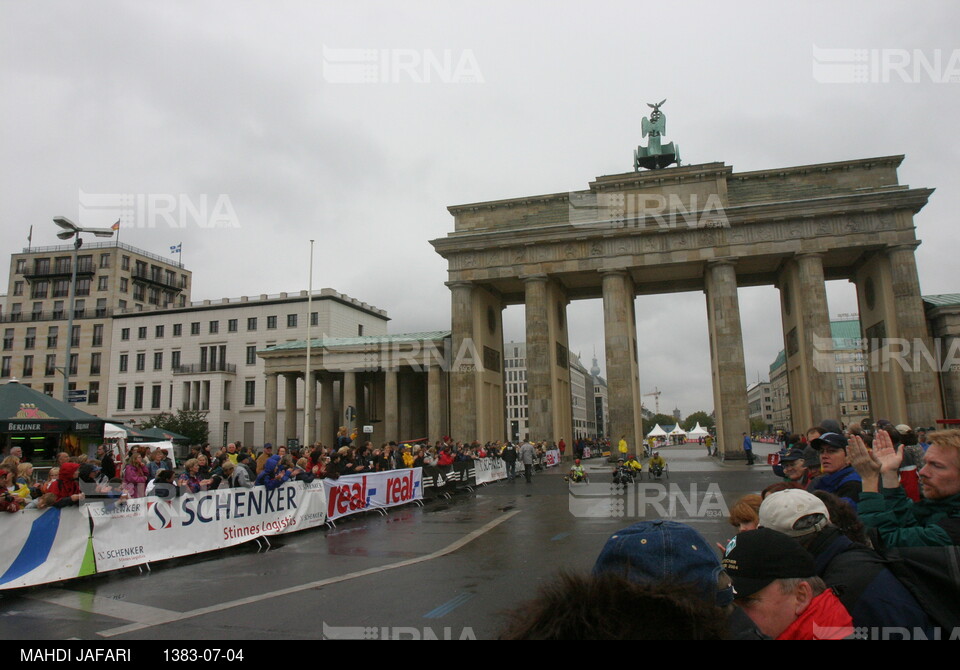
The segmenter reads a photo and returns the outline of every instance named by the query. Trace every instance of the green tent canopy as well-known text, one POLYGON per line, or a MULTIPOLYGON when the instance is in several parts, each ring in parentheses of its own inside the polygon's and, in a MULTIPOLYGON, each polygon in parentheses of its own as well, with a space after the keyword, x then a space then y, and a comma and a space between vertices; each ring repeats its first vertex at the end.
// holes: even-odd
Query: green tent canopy
POLYGON ((10 381, 0 385, 0 434, 19 435, 43 433, 73 433, 79 435, 102 437, 105 420, 85 412, 15 381, 10 381))

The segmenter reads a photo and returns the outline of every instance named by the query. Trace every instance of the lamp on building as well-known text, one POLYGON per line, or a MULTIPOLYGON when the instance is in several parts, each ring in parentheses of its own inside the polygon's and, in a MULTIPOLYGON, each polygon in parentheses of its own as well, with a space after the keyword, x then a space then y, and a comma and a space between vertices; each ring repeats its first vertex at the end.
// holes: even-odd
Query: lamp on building
POLYGON ((58 216, 53 218, 54 223, 62 229, 56 236, 63 241, 74 237, 74 247, 71 272, 71 278, 68 302, 68 317, 66 355, 66 359, 64 367, 64 377, 63 402, 69 402, 69 382, 71 371, 72 339, 76 289, 78 257, 78 251, 82 244, 81 233, 91 233, 97 237, 112 237, 114 232, 111 228, 81 228, 66 217, 58 216))

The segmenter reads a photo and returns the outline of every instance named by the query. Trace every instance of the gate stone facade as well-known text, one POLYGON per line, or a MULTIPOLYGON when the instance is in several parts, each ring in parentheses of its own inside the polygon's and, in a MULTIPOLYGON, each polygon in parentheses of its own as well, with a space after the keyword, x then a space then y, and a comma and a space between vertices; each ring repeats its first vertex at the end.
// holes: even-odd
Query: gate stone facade
MULTIPOLYGON (((430 243, 447 260, 452 301, 452 348, 458 353, 450 374, 451 430, 456 439, 502 440, 505 430, 502 310, 511 304, 525 304, 530 432, 532 440, 553 440, 572 435, 566 306, 571 299, 602 298, 612 441, 624 434, 633 449, 642 441, 635 296, 645 294, 703 290, 706 300, 718 442, 726 457, 741 455, 742 434, 749 430, 738 286, 773 285, 779 288, 794 430, 803 430, 837 413, 838 395, 835 365, 822 354, 831 336, 824 281, 847 278, 856 285, 864 337, 881 344, 887 337, 928 342, 914 251, 918 244, 913 217, 926 203, 933 190, 900 185, 896 174, 903 155, 739 173, 721 162, 597 177, 586 190, 452 206, 455 231, 430 243)), ((932 425, 940 409, 935 373, 896 366, 866 371, 873 415, 916 425, 932 425)), ((670 346, 641 336, 640 346, 670 346)))

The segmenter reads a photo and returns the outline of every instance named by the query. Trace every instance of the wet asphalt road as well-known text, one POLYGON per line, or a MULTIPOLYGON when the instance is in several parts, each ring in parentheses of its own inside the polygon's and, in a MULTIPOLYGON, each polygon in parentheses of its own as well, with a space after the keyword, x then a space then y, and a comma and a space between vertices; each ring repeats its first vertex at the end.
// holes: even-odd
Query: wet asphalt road
MULTIPOLYGON (((394 510, 385 517, 373 513, 342 520, 335 530, 315 529, 273 539, 273 548, 261 552, 254 543, 230 550, 152 565, 152 572, 141 574, 134 569, 59 585, 0 594, 0 638, 28 640, 105 640, 144 639, 216 641, 350 638, 495 638, 503 623, 502 612, 535 595, 536 588, 560 569, 588 572, 608 535, 642 518, 666 517, 692 524, 711 542, 724 542, 733 534, 723 512, 739 498, 775 481, 769 466, 719 462, 706 456, 705 450, 693 446, 662 449, 669 465, 668 476, 659 482, 642 481, 636 489, 611 488, 610 466, 597 460, 586 462, 592 483, 570 487, 557 469, 536 474, 531 485, 520 479, 460 493, 453 498, 394 510)), ((758 464, 774 446, 756 444, 758 464)))

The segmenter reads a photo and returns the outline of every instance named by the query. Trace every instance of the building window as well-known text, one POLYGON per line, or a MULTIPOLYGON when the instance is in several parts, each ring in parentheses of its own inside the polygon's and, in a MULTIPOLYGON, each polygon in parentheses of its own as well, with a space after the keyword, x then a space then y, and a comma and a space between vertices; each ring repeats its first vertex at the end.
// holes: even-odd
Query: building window
POLYGON ((12 356, 2 356, 2 364, 0 364, 0 376, 5 378, 11 376, 11 366, 12 356))
POLYGON ((364 334, 364 327, 362 324, 358 325, 358 337, 362 337, 364 334))
POLYGON ((179 350, 171 352, 171 361, 172 369, 176 370, 180 367, 181 363, 181 352, 179 350))
POLYGON ((53 349, 57 348, 58 344, 58 326, 48 326, 47 345, 47 349, 53 349))
POLYGON ((93 327, 92 346, 98 347, 103 345, 103 324, 95 324, 93 327))
POLYGON ((318 326, 319 322, 319 316, 318 312, 312 312, 311 315, 311 326, 318 326))
POLYGON ((157 325, 155 328, 155 338, 159 339, 164 337, 164 325, 157 325))
POLYGON ((82 279, 78 278, 76 285, 76 296, 87 296, 90 294, 91 282, 90 278, 84 278, 82 279))
POLYGON ((45 376, 54 376, 56 372, 56 354, 48 354, 46 357, 45 372, 45 376))
POLYGON ((102 354, 99 352, 95 352, 91 354, 90 365, 90 375, 99 375, 101 371, 101 362, 102 354))
POLYGON ((133 409, 136 410, 142 409, 143 405, 143 398, 144 386, 134 386, 134 405, 133 409))
POLYGON ((238 331, 238 319, 229 319, 228 322, 228 332, 233 333, 238 331))
POLYGON ((295 328, 297 325, 297 314, 287 314, 287 328, 295 328))
POLYGON ((4 333, 3 346, 3 350, 9 350, 13 348, 14 342, 14 328, 7 328, 4 333))
POLYGON ((106 298, 98 298, 97 301, 96 310, 95 314, 96 318, 102 318, 106 316, 107 312, 107 303, 106 298))
POLYGON ((22 377, 31 377, 33 373, 34 358, 33 355, 25 355, 23 362, 23 370, 22 377))
POLYGON ((257 317, 251 317, 247 319, 247 331, 257 331, 257 317))
POLYGON ((127 301, 123 300, 119 300, 118 303, 118 308, 120 312, 125 312, 127 308, 127 301))
POLYGON ((209 321, 209 334, 217 334, 219 331, 219 321, 209 321))
MULTIPOLYGON (((38 280, 33 283, 31 294, 32 299, 44 299, 48 297, 49 281, 45 280, 38 280)), ((15 288, 14 295, 18 296, 22 294, 22 282, 16 282, 21 285, 19 293, 15 288)))
POLYGON ((140 372, 145 370, 145 353, 136 353, 136 371, 140 372))
POLYGON ((130 328, 122 328, 121 331, 121 339, 122 341, 126 341, 130 339, 130 328))
POLYGON ((119 359, 119 372, 123 373, 128 371, 128 354, 120 354, 119 359))
POLYGON ((173 336, 176 337, 180 337, 182 334, 182 324, 173 324, 173 336))
POLYGON ((120 292, 125 293, 129 292, 129 279, 123 276, 120 280, 120 292))
POLYGON ((70 347, 80 347, 80 331, 81 329, 79 325, 73 325, 72 329, 70 341, 70 347))
POLYGON ((256 365, 256 345, 250 345, 246 347, 246 365, 256 365))
POLYGON ((251 406, 255 405, 255 398, 256 384, 255 380, 249 380, 245 382, 245 386, 244 401, 246 406, 251 406))
POLYGON ((79 354, 70 354, 69 361, 69 371, 70 375, 78 375, 79 354))
POLYGON ((99 276, 98 279, 98 291, 104 291, 108 290, 109 277, 105 276, 99 276))
POLYGON ((191 335, 199 335, 200 333, 200 322, 192 322, 190 327, 191 335))
POLYGON ((92 381, 89 383, 88 400, 88 404, 99 404, 99 382, 92 381))
POLYGON ((127 390, 125 386, 120 386, 117 390, 117 410, 125 410, 126 402, 126 394, 127 390))
POLYGON ((147 327, 145 326, 140 326, 142 327, 138 327, 138 339, 142 340, 147 338, 147 327))
POLYGON ((163 370, 163 352, 155 352, 154 354, 153 369, 156 370, 163 370))
POLYGON ((52 285, 52 298, 65 298, 69 296, 69 290, 70 282, 66 279, 56 279, 52 285))
POLYGON ((99 259, 99 266, 102 270, 110 267, 110 253, 101 253, 99 259))
POLYGON ((23 296, 24 283, 23 281, 15 281, 14 284, 13 296, 23 296))
POLYGON ((151 392, 151 409, 159 409, 161 406, 161 397, 162 389, 161 385, 153 385, 151 392))
POLYGON ((136 301, 145 301, 145 287, 141 284, 135 284, 133 292, 133 299, 136 301))
POLYGON ((32 350, 35 346, 36 334, 36 327, 30 327, 26 329, 26 333, 24 341, 24 348, 28 350, 32 350))
POLYGON ((24 274, 26 270, 26 259, 18 259, 16 262, 16 274, 24 274))
POLYGON ((277 329, 277 316, 267 316, 267 329, 277 329))

